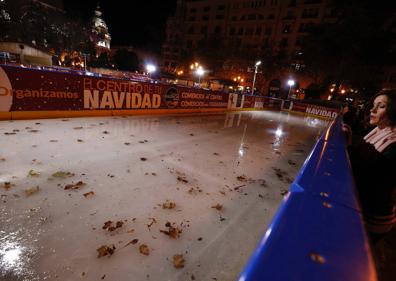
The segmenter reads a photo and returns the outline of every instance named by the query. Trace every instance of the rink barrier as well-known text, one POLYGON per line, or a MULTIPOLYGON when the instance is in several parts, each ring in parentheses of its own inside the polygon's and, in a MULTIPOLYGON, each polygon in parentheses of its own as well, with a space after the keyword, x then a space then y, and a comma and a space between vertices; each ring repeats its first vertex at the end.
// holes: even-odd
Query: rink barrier
POLYGON ((140 115, 215 112, 220 112, 246 110, 284 110, 293 113, 328 119, 335 118, 337 109, 329 108, 296 101, 285 101, 280 99, 261 96, 247 95, 163 83, 151 80, 144 81, 119 78, 101 74, 81 71, 70 71, 55 69, 42 69, 5 65, 0 65, 0 120, 75 117, 98 116, 140 115))
POLYGON ((294 280, 319 280, 326 281, 347 280, 370 281, 377 280, 375 268, 359 205, 357 199, 349 160, 346 149, 345 137, 342 131, 342 120, 337 117, 330 125, 317 142, 291 185, 278 210, 256 249, 239 277, 238 281, 269 280, 275 281, 294 280))

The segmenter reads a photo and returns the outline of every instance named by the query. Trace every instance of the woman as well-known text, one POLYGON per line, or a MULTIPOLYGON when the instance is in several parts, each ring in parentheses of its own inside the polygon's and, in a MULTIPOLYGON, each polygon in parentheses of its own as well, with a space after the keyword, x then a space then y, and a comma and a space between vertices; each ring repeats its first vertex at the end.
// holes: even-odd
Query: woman
POLYGON ((385 234, 391 230, 395 220, 395 215, 396 211, 394 194, 396 189, 396 91, 387 90, 389 91, 382 91, 375 96, 370 113, 369 124, 376 127, 363 138, 352 137, 351 130, 349 126, 344 125, 344 130, 347 134, 348 140, 348 150, 354 176, 360 199, 364 218, 367 230, 374 243, 385 234))

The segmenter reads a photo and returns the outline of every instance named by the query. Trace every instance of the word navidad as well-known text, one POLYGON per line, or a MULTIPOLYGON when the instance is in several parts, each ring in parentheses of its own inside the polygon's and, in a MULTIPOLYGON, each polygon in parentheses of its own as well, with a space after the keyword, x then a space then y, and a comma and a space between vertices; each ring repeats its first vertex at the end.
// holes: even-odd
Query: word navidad
POLYGON ((89 109, 125 109, 129 108, 136 109, 144 109, 159 108, 161 104, 161 95, 157 94, 139 93, 122 92, 110 91, 88 90, 84 90, 84 108, 89 109))

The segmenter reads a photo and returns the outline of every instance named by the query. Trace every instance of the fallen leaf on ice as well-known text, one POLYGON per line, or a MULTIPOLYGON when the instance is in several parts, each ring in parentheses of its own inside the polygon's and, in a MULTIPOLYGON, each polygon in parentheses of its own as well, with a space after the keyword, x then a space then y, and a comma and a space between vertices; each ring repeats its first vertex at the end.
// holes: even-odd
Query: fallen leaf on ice
POLYGON ((150 253, 150 251, 147 245, 145 244, 143 244, 139 246, 139 250, 141 254, 148 256, 150 253))
POLYGON ((106 222, 105 222, 102 228, 102 229, 106 229, 111 232, 116 230, 117 228, 121 228, 123 226, 123 222, 121 221, 117 221, 115 226, 113 226, 113 222, 112 221, 108 221, 106 222))
POLYGON ((25 192, 26 196, 30 196, 39 192, 40 189, 39 186, 38 186, 25 190, 25 192))
POLYGON ((72 177, 76 174, 70 172, 62 171, 58 171, 54 173, 53 172, 52 177, 59 178, 65 178, 72 177))
POLYGON ((80 188, 85 185, 85 183, 81 181, 80 181, 75 184, 69 184, 64 187, 64 190, 68 190, 70 189, 75 190, 80 188))
POLYGON ((172 226, 170 222, 168 222, 164 225, 169 228, 167 229, 169 230, 160 230, 161 233, 163 233, 173 239, 175 239, 179 238, 181 233, 182 233, 182 230, 177 227, 172 226))
POLYGON ((93 196, 94 194, 94 192, 92 191, 85 193, 82 195, 87 198, 93 196))
POLYGON ((166 200, 166 202, 162 204, 162 208, 165 209, 174 209, 176 207, 176 203, 172 202, 168 200, 166 200))
POLYGON ((237 180, 242 181, 243 181, 243 182, 247 180, 246 176, 242 175, 243 176, 237 176, 237 180))
POLYGON ((34 171, 35 170, 31 170, 28 172, 28 176, 37 177, 40 175, 40 172, 34 171))
POLYGON ((210 208, 215 208, 216 210, 221 211, 223 207, 221 204, 217 204, 213 206, 210 208))
POLYGON ((155 218, 149 218, 149 220, 151 220, 147 225, 148 228, 150 229, 150 228, 153 224, 157 222, 155 218))
POLYGON ((115 251, 116 247, 113 245, 111 246, 103 245, 97 249, 98 255, 97 257, 100 258, 108 255, 109 256, 113 255, 115 251))
POLYGON ((188 183, 188 181, 185 177, 181 176, 179 176, 178 175, 177 180, 180 181, 184 183, 188 183))
POLYGON ((139 240, 138 239, 134 239, 129 242, 124 246, 122 247, 124 248, 130 245, 132 245, 137 244, 139 240))
POLYGON ((179 254, 177 254, 173 256, 173 261, 175 269, 176 268, 182 268, 184 267, 184 263, 185 261, 183 255, 179 254))
POLYGON ((8 190, 13 186, 15 186, 15 184, 11 184, 11 182, 4 182, 4 183, 3 187, 7 190, 8 190))

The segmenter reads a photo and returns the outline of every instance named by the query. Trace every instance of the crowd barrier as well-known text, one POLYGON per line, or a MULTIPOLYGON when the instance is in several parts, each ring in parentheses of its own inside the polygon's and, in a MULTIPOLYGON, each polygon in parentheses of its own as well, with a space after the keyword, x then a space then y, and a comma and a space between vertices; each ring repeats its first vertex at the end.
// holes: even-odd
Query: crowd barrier
POLYGON ((285 110, 297 113, 331 119, 336 116, 338 109, 309 104, 298 101, 289 101, 261 96, 245 95, 163 83, 154 80, 144 81, 95 74, 90 72, 57 70, 58 69, 33 68, 5 65, 0 65, 0 120, 71 117, 121 115, 184 113, 191 113, 236 110, 285 110))
POLYGON ((330 125, 316 144, 299 172, 262 239, 240 276, 238 281, 267 280, 279 281, 290 280, 313 280, 332 281, 339 280, 372 281, 377 280, 376 273, 356 194, 344 137, 341 118, 337 118, 330 125))

